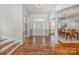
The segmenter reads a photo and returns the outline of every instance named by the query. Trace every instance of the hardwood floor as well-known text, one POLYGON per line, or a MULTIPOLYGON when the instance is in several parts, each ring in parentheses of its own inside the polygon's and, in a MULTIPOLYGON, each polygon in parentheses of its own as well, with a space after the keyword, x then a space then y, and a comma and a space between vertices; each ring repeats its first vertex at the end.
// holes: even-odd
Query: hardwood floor
POLYGON ((59 44, 58 44, 54 47, 52 47, 50 38, 48 37, 50 36, 45 36, 45 43, 46 44, 42 45, 42 37, 40 36, 35 36, 35 45, 33 42, 34 38, 33 40, 33 36, 31 39, 30 37, 26 39, 24 44, 19 47, 14 53, 11 54, 14 55, 66 55, 64 54, 68 55, 75 54, 79 54, 79 43, 63 43, 59 42, 59 44))

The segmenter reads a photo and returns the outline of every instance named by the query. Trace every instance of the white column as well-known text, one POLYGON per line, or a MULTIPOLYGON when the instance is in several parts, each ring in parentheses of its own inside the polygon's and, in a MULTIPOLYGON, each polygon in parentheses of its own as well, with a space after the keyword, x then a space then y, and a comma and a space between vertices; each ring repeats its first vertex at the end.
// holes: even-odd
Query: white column
POLYGON ((33 23, 33 34, 32 32, 33 36, 33 48, 35 45, 36 40, 34 36, 35 34, 36 27, 36 23, 33 23))
POLYGON ((45 37, 43 35, 42 40, 42 45, 45 46, 45 37))
POLYGON ((59 43, 58 42, 58 19, 56 11, 55 13, 55 44, 59 43))
POLYGON ((35 45, 36 40, 34 36, 33 38, 33 48, 35 45))

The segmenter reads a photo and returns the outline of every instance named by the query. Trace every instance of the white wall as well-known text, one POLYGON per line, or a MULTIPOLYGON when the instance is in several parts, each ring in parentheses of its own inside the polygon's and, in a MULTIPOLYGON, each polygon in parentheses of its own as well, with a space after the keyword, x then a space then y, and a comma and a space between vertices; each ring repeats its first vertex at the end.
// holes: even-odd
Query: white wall
POLYGON ((22 5, 0 5, 0 16, 1 14, 0 18, 0 22, 3 24, 0 24, 1 27, 0 28, 3 35, 2 34, 3 38, 7 38, 9 40, 16 40, 17 42, 21 41, 23 36, 22 35, 23 27, 22 29, 23 25, 23 16, 22 9, 22 5))
POLYGON ((2 39, 3 35, 3 30, 4 26, 3 23, 6 18, 6 10, 5 5, 0 5, 0 39, 2 39), (4 8, 3 9, 3 7, 4 7, 4 8))

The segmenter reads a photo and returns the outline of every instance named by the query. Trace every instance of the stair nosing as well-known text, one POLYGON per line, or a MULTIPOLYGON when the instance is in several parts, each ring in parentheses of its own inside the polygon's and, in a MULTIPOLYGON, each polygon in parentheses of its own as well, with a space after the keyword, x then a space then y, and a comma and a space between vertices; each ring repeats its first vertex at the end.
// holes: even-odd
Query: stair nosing
MULTIPOLYGON (((4 40, 4 41, 0 43, 0 45, 7 43, 5 42, 10 42, 8 40, 4 40)), ((11 39, 11 41, 12 41, 12 40, 11 39)))
POLYGON ((14 44, 1 53, 2 55, 6 55, 18 45, 20 43, 14 43, 14 44))
POLYGON ((7 41, 7 39, 0 41, 0 44, 5 41, 7 41))
POLYGON ((4 42, 6 43, 2 44, 4 46, 0 46, 0 48, 2 48, 14 42, 15 41, 7 41, 9 42, 4 42))
POLYGON ((1 49, 0 53, 1 53, 10 47, 17 42, 14 42, 16 41, 13 42, 10 44, 2 48, 1 49))
POLYGON ((12 54, 17 48, 23 44, 22 42, 20 43, 13 49, 8 53, 6 54, 8 55, 12 54))

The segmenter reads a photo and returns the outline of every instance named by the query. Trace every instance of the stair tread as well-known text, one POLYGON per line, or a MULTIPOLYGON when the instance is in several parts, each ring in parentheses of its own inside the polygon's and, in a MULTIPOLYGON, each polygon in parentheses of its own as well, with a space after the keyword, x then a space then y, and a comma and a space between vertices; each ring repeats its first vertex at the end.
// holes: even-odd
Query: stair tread
POLYGON ((7 42, 5 43, 0 45, 0 48, 2 48, 14 42, 15 41, 9 41, 11 42, 7 42))
POLYGON ((0 42, 7 40, 8 39, 3 39, 5 40, 0 40, 0 42))
POLYGON ((0 53, 2 55, 6 55, 8 53, 20 43, 16 43, 14 44, 10 47, 4 51, 0 53))

